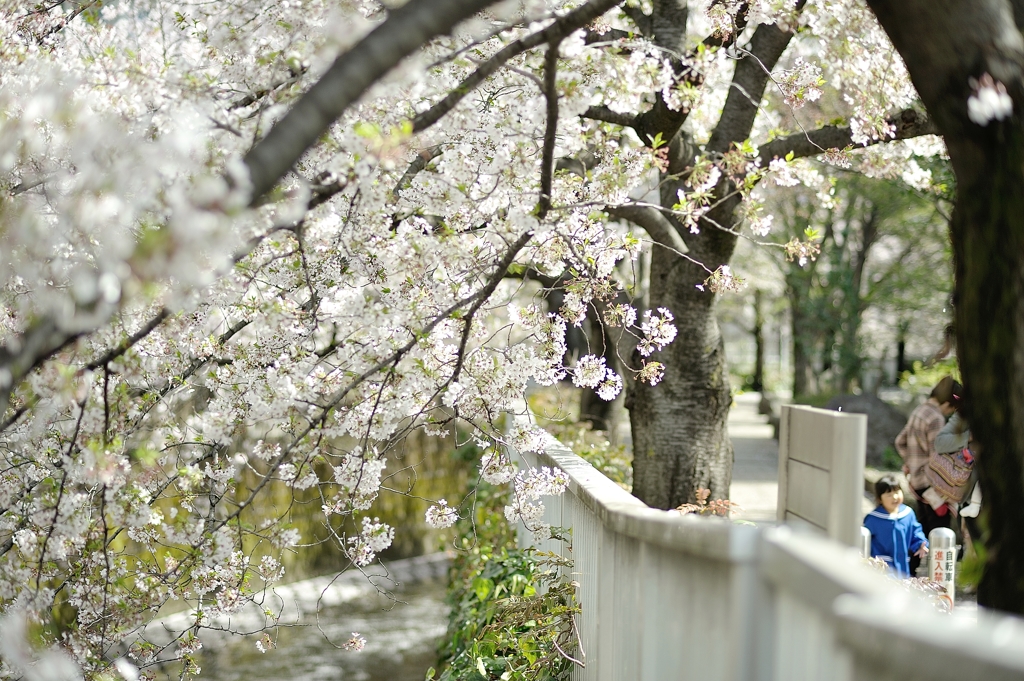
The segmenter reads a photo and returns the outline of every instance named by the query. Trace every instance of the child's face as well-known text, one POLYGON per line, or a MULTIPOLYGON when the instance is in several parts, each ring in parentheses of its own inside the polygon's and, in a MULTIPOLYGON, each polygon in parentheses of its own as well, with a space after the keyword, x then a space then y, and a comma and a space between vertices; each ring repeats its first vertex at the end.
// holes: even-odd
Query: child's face
POLYGON ((897 488, 884 493, 883 493, 880 500, 883 507, 890 514, 895 512, 903 502, 903 493, 901 489, 897 488))

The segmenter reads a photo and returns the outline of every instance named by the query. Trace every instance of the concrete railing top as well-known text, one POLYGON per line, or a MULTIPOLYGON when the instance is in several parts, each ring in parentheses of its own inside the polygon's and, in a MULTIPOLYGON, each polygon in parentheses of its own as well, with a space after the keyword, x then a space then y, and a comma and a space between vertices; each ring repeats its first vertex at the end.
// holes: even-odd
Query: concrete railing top
POLYGON ((838 639, 847 647, 879 669, 902 672, 904 678, 939 679, 983 679, 987 681, 1019 681, 1024 678, 1024 619, 986 611, 979 612, 977 621, 943 615, 907 606, 907 594, 901 599, 868 599, 847 595, 840 597, 832 608, 837 621, 838 639))
POLYGON ((627 536, 651 542, 661 546, 721 561, 746 562, 755 560, 758 550, 758 531, 754 526, 738 525, 724 519, 704 518, 651 508, 612 481, 552 436, 548 435, 545 444, 545 451, 536 455, 540 465, 554 466, 563 470, 569 476, 569 491, 575 495, 611 529, 627 536))

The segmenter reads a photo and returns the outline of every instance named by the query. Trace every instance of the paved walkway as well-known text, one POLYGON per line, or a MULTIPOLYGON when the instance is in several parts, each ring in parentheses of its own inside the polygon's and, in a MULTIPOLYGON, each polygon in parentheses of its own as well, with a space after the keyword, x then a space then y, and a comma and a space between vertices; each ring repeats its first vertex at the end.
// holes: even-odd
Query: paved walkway
POLYGON ((740 507, 733 517, 761 524, 774 524, 776 520, 778 485, 778 443, 773 438, 773 428, 767 423, 767 417, 758 413, 757 409, 760 398, 759 393, 745 393, 734 397, 734 403, 728 418, 728 427, 734 450, 734 463, 730 499, 740 507))

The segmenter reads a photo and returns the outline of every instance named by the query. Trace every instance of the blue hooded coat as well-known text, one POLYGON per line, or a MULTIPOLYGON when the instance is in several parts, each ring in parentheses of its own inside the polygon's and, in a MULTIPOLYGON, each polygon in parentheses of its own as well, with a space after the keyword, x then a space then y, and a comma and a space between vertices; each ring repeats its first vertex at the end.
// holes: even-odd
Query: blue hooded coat
POLYGON ((915 553, 922 545, 928 545, 922 528, 911 508, 901 504, 899 508, 891 515, 880 505, 865 516, 863 524, 871 533, 871 557, 880 558, 896 571, 900 577, 909 577, 909 553, 915 553))

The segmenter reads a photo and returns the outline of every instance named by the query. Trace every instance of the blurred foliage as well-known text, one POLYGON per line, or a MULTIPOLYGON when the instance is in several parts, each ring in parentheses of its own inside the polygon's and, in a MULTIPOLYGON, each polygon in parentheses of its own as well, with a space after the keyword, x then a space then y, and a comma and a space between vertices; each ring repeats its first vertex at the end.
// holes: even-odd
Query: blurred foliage
POLYGON ((611 480, 627 491, 632 491, 632 459, 626 445, 613 445, 602 431, 594 431, 588 423, 577 424, 553 424, 546 427, 557 439, 611 480))
MULTIPOLYGON (((380 556, 392 560, 429 553, 454 539, 453 531, 430 528, 425 521, 425 511, 436 499, 445 498, 455 507, 468 500, 466 493, 475 474, 479 453, 466 434, 443 437, 428 436, 420 430, 415 430, 386 453, 387 466, 382 477, 384 489, 369 509, 352 518, 332 517, 329 528, 321 507, 337 490, 333 484, 322 484, 306 490, 293 489, 290 484, 275 480, 265 485, 262 490, 242 512, 240 518, 244 526, 254 529, 265 523, 268 518, 282 519, 278 531, 294 527, 302 536, 298 545, 281 550, 253 535, 245 538, 245 550, 254 564, 265 554, 279 557, 286 570, 284 581, 289 582, 339 571, 349 567, 349 560, 340 546, 337 535, 356 530, 360 516, 376 517, 395 528, 395 537, 391 547, 380 556), (458 446, 467 440, 471 444, 458 446)), ((235 481, 237 495, 243 499, 260 484, 261 477, 244 469, 235 481)), ((326 460, 309 462, 322 481, 332 480, 333 470, 326 460)))
MULTIPOLYGON (((986 549, 982 541, 978 538, 972 538, 969 547, 965 547, 962 560, 958 566, 958 571, 955 576, 957 588, 970 590, 975 592, 981 580, 988 557, 986 549)), ((979 524, 984 522, 980 517, 979 524)))
POLYGON ((928 394, 935 385, 944 377, 949 375, 959 382, 962 382, 958 361, 954 355, 942 360, 926 365, 920 361, 914 362, 912 370, 903 372, 899 381, 899 386, 912 394, 928 394))
POLYGON ((828 402, 840 393, 833 391, 824 391, 816 394, 804 394, 795 396, 792 401, 796 404, 800 404, 820 408, 824 408, 828 402))
POLYGON ((902 458, 893 446, 887 446, 882 455, 881 469, 889 471, 901 471, 904 463, 902 458))
POLYGON ((604 431, 594 431, 590 423, 578 422, 580 390, 561 387, 534 391, 529 397, 529 405, 537 419, 537 423, 554 436, 563 444, 625 490, 632 491, 632 454, 625 444, 613 444, 604 431))
MULTIPOLYGON (((456 556, 451 569, 448 601, 452 608, 448 630, 439 649, 441 664, 440 681, 527 681, 568 678, 573 663, 568 658, 576 649, 577 634, 573 618, 579 611, 575 596, 578 585, 568 579, 572 563, 555 554, 516 548, 515 527, 506 521, 502 512, 508 492, 482 482, 479 487, 473 513, 457 522, 458 541, 465 549, 456 556)), ((432 668, 425 678, 434 679, 437 673, 432 668)))
POLYGON ((840 173, 833 178, 832 202, 824 203, 811 190, 801 187, 774 193, 771 202, 776 224, 772 239, 780 247, 793 238, 800 238, 808 228, 819 232, 821 255, 804 263, 786 259, 783 248, 774 250, 789 304, 793 347, 793 392, 798 395, 832 391, 843 393, 873 388, 884 363, 902 341, 911 353, 934 352, 943 343, 942 330, 948 325, 953 277, 945 200, 940 195, 919 193, 898 182, 840 173))

